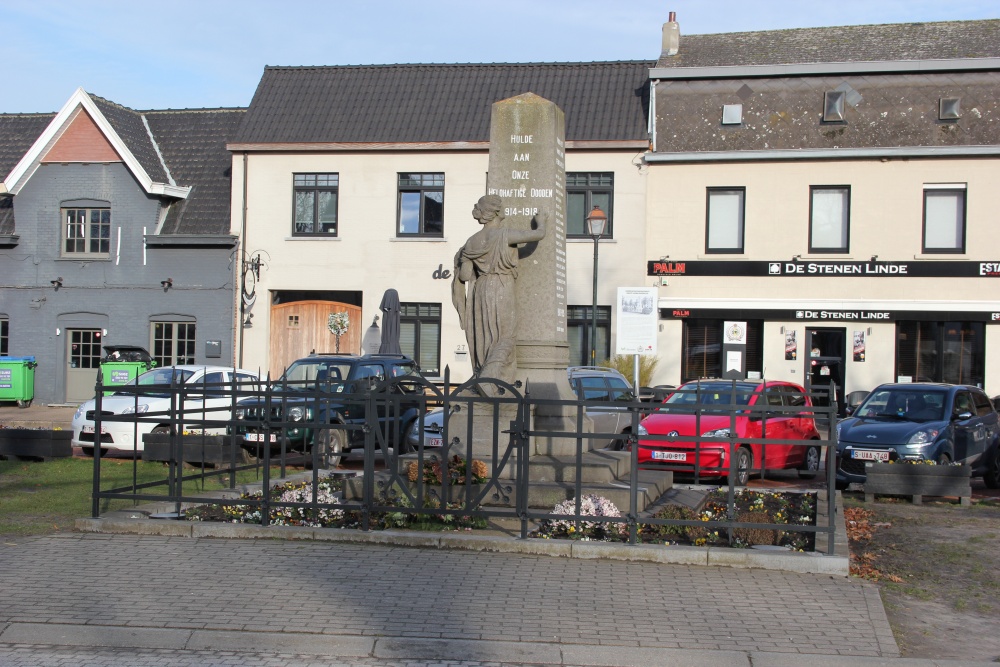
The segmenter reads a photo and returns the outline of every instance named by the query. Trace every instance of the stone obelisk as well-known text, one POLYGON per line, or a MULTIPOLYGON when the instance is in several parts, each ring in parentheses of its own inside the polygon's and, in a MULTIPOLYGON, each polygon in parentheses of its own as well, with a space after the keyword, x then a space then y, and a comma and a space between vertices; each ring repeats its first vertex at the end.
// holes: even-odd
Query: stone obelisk
MULTIPOLYGON (((565 203, 565 166, 564 113, 554 103, 531 92, 497 102, 492 107, 487 193, 500 196, 504 204, 503 214, 513 228, 527 229, 535 215, 544 210, 548 215, 548 231, 542 240, 519 248, 519 272, 516 284, 517 329, 517 378, 526 384, 533 398, 574 400, 575 396, 569 385, 566 370, 569 360, 566 323, 567 279, 565 203)), ((533 416, 535 429, 574 432, 577 424, 564 408, 539 406, 533 416)), ((533 453, 556 454, 575 446, 575 440, 536 439, 533 453)))

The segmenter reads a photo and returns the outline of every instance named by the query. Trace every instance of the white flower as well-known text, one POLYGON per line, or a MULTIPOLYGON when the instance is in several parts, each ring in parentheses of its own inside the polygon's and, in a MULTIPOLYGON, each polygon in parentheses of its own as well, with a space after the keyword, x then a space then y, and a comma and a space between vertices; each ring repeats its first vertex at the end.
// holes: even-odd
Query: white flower
POLYGON ((350 322, 349 314, 346 312, 329 313, 327 325, 329 332, 336 336, 340 336, 344 334, 348 331, 350 322))

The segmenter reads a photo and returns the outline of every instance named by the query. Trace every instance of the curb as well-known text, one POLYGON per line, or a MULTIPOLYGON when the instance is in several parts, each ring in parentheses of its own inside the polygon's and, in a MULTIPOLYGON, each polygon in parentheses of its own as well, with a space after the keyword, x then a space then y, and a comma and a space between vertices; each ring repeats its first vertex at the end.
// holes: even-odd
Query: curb
POLYGON ((460 533, 455 534, 392 530, 368 531, 282 526, 266 526, 137 518, 105 518, 78 519, 75 523, 76 531, 92 533, 155 535, 203 538, 308 540, 505 553, 515 553, 561 557, 757 569, 777 570, 809 574, 822 574, 847 577, 849 573, 849 557, 812 553, 760 551, 730 548, 648 544, 631 545, 611 543, 537 539, 523 539, 500 535, 460 533))

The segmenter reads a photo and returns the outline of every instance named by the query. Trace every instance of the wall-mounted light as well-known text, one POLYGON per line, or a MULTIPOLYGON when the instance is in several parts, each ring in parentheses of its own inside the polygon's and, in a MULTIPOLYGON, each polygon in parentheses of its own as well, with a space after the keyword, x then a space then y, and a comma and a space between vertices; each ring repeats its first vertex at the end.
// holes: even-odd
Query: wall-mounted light
POLYGON ((801 259, 801 255, 800 254, 798 255, 793 255, 792 258, 792 262, 797 261, 801 259))
POLYGON ((173 281, 172 278, 168 278, 165 280, 160 281, 161 286, 163 287, 164 291, 168 290, 173 285, 173 281))
POLYGON ((61 334, 61 330, 62 329, 58 328, 56 330, 56 336, 60 336, 61 334))
POLYGON ((785 328, 786 327, 782 326, 780 328, 780 333, 784 334, 785 332, 785 328))
POLYGON ((870 261, 873 262, 877 261, 878 259, 878 255, 872 255, 870 261))
POLYGON ((868 328, 867 329, 867 335, 870 336, 872 335, 872 328, 870 327, 868 328))
POLYGON ((669 259, 670 256, 668 255, 663 255, 660 257, 660 261, 664 261, 668 259, 669 259))
POLYGON ((254 316, 253 313, 248 313, 246 317, 243 322, 243 328, 252 328, 252 320, 254 316))
POLYGON ((60 276, 55 279, 50 281, 50 283, 56 291, 63 285, 63 278, 60 276))

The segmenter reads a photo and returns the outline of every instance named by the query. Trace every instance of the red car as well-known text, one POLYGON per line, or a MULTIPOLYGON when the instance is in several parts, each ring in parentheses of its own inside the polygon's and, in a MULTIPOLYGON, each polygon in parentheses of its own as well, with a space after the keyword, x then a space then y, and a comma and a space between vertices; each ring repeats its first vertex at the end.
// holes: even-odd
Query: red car
POLYGON ((819 469, 820 449, 818 445, 739 443, 743 439, 762 439, 820 441, 811 410, 811 401, 800 385, 778 381, 701 380, 684 384, 666 398, 656 411, 641 421, 638 430, 638 462, 643 467, 664 469, 708 477, 728 476, 731 460, 736 459, 736 484, 744 487, 754 469, 798 469, 801 477, 814 477, 819 469), (730 430, 735 421, 737 448, 730 455, 730 443, 705 441, 697 438, 730 438, 730 430), (650 435, 667 436, 653 440, 650 435))

